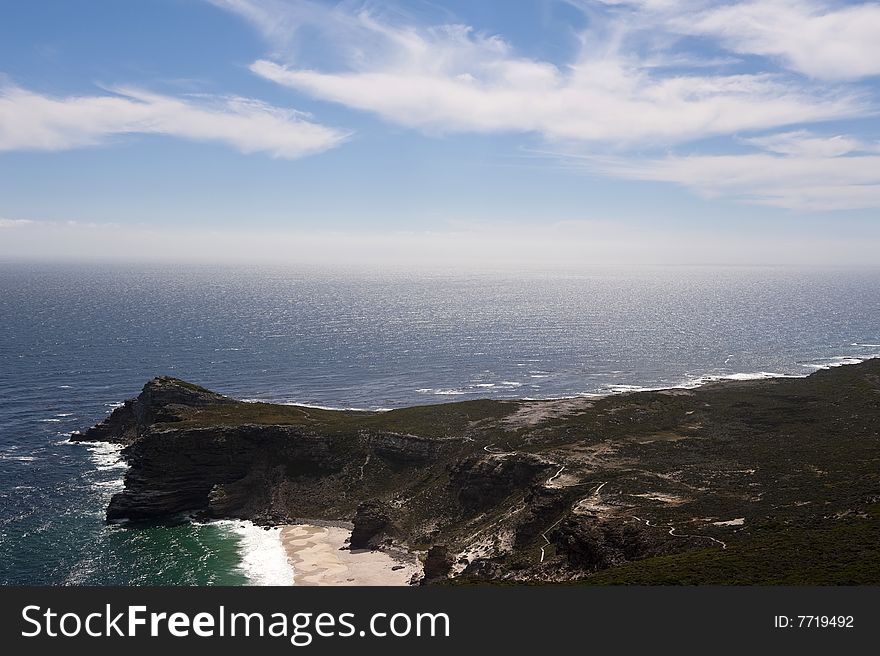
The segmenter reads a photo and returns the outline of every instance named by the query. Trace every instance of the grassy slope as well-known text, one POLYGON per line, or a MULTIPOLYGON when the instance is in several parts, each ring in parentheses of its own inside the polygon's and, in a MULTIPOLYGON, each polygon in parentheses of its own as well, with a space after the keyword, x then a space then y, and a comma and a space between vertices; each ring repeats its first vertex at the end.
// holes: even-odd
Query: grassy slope
POLYGON ((880 585, 880 569, 876 565, 880 560, 880 504, 873 504, 864 516, 827 520, 810 527, 784 526, 764 526, 740 541, 731 541, 725 550, 712 548, 647 559, 630 563, 596 573, 578 583, 594 585, 880 585))
MULTIPOLYGON (((727 540, 728 549, 704 548, 628 563, 592 574, 580 584, 880 584, 880 503, 876 502, 880 484, 880 360, 798 379, 733 383, 705 387, 683 396, 649 392, 603 398, 584 411, 546 419, 534 427, 505 427, 498 420, 524 406, 523 402, 486 400, 405 408, 388 412, 346 412, 270 404, 230 402, 201 408, 181 408, 178 427, 248 424, 302 426, 307 432, 354 435, 361 431, 402 433, 436 438, 470 436, 476 440, 466 447, 481 453, 483 444, 502 443, 508 448, 541 453, 567 464, 569 475, 577 471, 577 455, 604 442, 614 445, 615 458, 598 459, 577 475, 589 482, 609 480, 612 505, 647 503, 630 495, 654 489, 692 497, 682 506, 650 505, 646 511, 656 525, 671 522, 690 524, 693 517, 748 517, 745 530, 734 533, 706 526, 704 532, 727 540), (852 509, 865 511, 835 519, 833 515, 852 509), (712 491, 707 494, 688 494, 689 490, 712 491)), ((414 485, 413 492, 436 483, 432 480, 416 481, 402 469, 400 484, 414 485)), ((642 515, 642 507, 630 512, 642 515)))
POLYGON ((300 406, 263 403, 247 403, 234 401, 200 408, 181 408, 176 410, 181 422, 173 422, 177 428, 218 426, 253 425, 289 425, 310 427, 328 434, 340 432, 355 432, 359 430, 376 430, 438 438, 461 435, 470 432, 473 423, 502 417, 516 408, 516 402, 502 402, 491 400, 477 400, 454 403, 410 407, 384 412, 348 411, 329 410, 300 406))

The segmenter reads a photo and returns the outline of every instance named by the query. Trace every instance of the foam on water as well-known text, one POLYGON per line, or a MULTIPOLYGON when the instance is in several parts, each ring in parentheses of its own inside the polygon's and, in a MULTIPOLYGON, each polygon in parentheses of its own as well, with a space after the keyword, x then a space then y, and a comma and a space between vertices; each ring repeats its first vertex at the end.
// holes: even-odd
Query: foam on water
MULTIPOLYGON (((743 372, 727 374, 709 374, 689 377, 686 381, 675 384, 652 386, 646 386, 622 384, 610 384, 603 387, 603 391, 607 393, 618 393, 653 391, 659 391, 669 389, 693 389, 709 383, 724 381, 741 381, 760 380, 774 378, 805 378, 807 374, 796 375, 761 371, 762 372, 743 372)), ((593 393, 584 393, 579 396, 593 396, 593 393)))
POLYGON ((811 362, 799 363, 802 367, 815 370, 827 369, 836 367, 861 363, 868 359, 875 357, 880 357, 880 354, 876 353, 863 356, 836 356, 823 360, 819 360, 811 362))
POLYGON ((313 404, 294 401, 284 401, 280 402, 269 399, 253 398, 244 398, 239 401, 246 403, 271 403, 281 405, 292 406, 315 409, 333 411, 364 412, 388 412, 393 408, 379 407, 357 407, 335 406, 313 404))
MULTIPOLYGON (((122 445, 105 442, 85 442, 83 444, 88 450, 97 470, 101 471, 116 470, 124 471, 128 467, 121 454, 123 449, 122 445)), ((120 475, 120 480, 122 479, 122 475, 120 475)))
POLYGON ((241 562, 239 566, 252 585, 263 586, 289 586, 294 584, 294 573, 281 540, 281 529, 277 527, 260 527, 250 521, 238 520, 219 520, 212 523, 227 529, 239 539, 239 547, 241 562))

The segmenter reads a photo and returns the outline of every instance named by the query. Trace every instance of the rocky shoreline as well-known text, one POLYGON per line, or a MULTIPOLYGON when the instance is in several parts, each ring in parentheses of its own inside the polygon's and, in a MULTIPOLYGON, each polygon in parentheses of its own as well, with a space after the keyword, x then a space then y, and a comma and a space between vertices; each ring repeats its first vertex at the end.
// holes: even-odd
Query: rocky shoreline
MULTIPOLYGON (((737 554, 767 543, 783 561, 787 532, 846 528, 854 522, 873 522, 880 495, 880 359, 792 378, 720 382, 693 389, 673 389, 558 401, 470 401, 373 413, 241 402, 167 376, 154 379, 99 424, 70 439, 118 443, 129 466, 124 489, 113 497, 107 510, 107 521, 162 522, 184 513, 207 519, 237 518, 271 526, 313 520, 353 522, 351 549, 406 549, 421 554, 425 581, 590 582, 639 563, 641 582, 668 582, 660 575, 673 559, 696 559, 688 571, 708 571, 697 583, 727 582, 735 573, 737 554)), ((873 552, 853 546, 866 563, 826 582, 870 582, 880 571, 873 552)), ((780 573, 769 571, 758 582, 776 582, 780 573)))

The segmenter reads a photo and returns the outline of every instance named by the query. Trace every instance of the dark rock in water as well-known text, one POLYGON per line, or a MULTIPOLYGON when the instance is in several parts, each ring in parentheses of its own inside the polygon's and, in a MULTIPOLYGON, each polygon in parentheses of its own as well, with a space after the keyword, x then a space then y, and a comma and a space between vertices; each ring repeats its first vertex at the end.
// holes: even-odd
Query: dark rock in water
MULTIPOLYGON (((469 401, 372 413, 240 402, 174 378, 156 378, 99 424, 71 440, 121 443, 128 467, 124 490, 111 497, 107 520, 168 521, 180 516, 247 519, 268 527, 299 519, 354 522, 350 549, 404 547, 427 551, 425 581, 442 581, 460 569, 465 580, 559 581, 606 576, 638 560, 640 581, 666 581, 669 554, 690 558, 685 573, 705 564, 700 582, 741 581, 742 553, 762 553, 748 580, 758 583, 779 581, 779 563, 825 562, 822 552, 859 561, 835 562, 823 583, 880 583, 880 557, 875 557, 880 515, 880 359, 797 378, 720 382, 689 390, 675 389, 556 401, 469 401), (790 531, 811 531, 808 543, 790 531)), ((816 569, 784 581, 812 582, 816 569)))
POLYGON ((358 506, 353 522, 353 528, 350 539, 350 548, 355 549, 362 549, 375 548, 395 537, 399 531, 393 520, 393 509, 387 504, 378 500, 370 500, 362 503, 358 506))
POLYGON ((448 576, 454 564, 454 559, 447 549, 446 545, 434 545, 428 550, 424 565, 424 572, 423 581, 428 582, 439 579, 443 579, 448 576))

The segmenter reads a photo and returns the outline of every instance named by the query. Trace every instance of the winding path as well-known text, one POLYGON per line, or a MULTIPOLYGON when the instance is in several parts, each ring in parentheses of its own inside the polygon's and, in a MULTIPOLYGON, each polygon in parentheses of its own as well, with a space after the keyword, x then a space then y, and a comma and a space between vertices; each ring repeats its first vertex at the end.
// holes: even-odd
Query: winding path
POLYGON ((372 453, 368 452, 365 460, 360 467, 360 475, 359 479, 362 480, 364 477, 364 471, 371 458, 371 454, 372 453))
POLYGON ((551 541, 547 538, 546 533, 550 532, 554 528, 565 518, 565 515, 562 517, 549 527, 545 531, 541 533, 541 537, 545 540, 545 544, 540 548, 540 560, 539 562, 543 563, 545 556, 545 551, 546 547, 550 545, 551 541))
POLYGON ((686 534, 675 534, 676 528, 673 524, 667 524, 660 526, 651 524, 649 520, 645 520, 633 515, 631 518, 643 523, 646 527, 659 528, 669 528, 668 535, 679 538, 694 538, 710 540, 720 545, 722 549, 726 549, 727 546, 725 542, 710 536, 686 534))
POLYGON ((557 478, 559 477, 559 476, 565 468, 565 466, 564 465, 559 468, 559 470, 546 481, 545 486, 551 486, 552 482, 557 478))
MULTIPOLYGON (((540 562, 544 563, 546 552, 545 554, 546 547, 550 545, 551 541, 547 538, 547 534, 561 522, 567 515, 563 515, 562 517, 549 527, 545 531, 541 533, 541 537, 544 539, 545 543, 540 550, 540 562)), ((607 484, 607 481, 598 485, 595 490, 591 493, 590 497, 597 497, 602 488, 607 484)), ((564 468, 564 465, 555 475, 548 480, 548 484, 557 476, 559 475, 564 468)))

